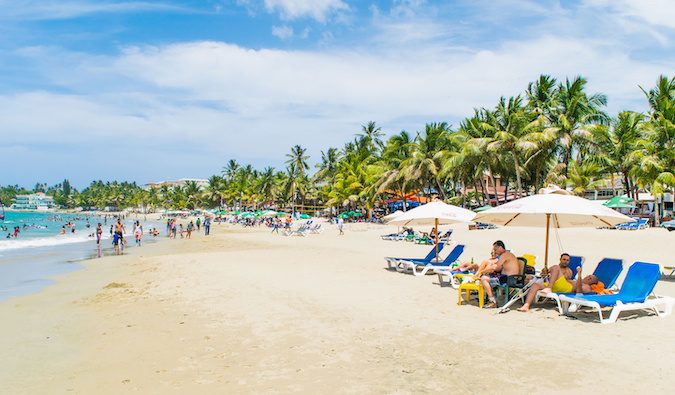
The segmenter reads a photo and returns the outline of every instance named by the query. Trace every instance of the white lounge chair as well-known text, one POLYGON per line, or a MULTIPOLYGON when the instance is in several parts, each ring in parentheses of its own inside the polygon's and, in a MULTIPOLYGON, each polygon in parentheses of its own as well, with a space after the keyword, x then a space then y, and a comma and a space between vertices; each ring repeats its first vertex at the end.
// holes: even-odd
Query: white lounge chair
POLYGON ((590 307, 596 309, 599 315, 600 322, 604 324, 615 322, 621 312, 626 311, 647 309, 652 310, 660 317, 671 315, 675 299, 667 296, 654 295, 653 290, 661 274, 660 268, 658 264, 642 262, 635 262, 629 269, 620 291, 611 295, 589 295, 575 296, 561 295, 560 298, 563 303, 563 314, 570 314, 569 305, 571 304, 590 307), (602 307, 611 307, 612 309, 608 318, 603 318, 602 307), (663 311, 659 310, 659 306, 663 306, 663 311))

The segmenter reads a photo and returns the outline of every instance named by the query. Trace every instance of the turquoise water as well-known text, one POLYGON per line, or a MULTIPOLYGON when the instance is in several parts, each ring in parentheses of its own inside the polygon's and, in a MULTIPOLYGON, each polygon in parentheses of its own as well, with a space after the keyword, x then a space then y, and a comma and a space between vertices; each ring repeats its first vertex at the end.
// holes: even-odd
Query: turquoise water
MULTIPOLYGON (((81 269, 79 262, 115 254, 110 237, 110 226, 113 222, 113 218, 109 216, 106 223, 105 217, 85 213, 77 214, 66 214, 23 212, 6 212, 5 213, 5 222, 0 221, 0 226, 8 228, 0 232, 0 303, 12 297, 38 292, 46 286, 56 282, 47 278, 81 269), (99 222, 103 225, 103 237, 99 245, 94 236, 96 227, 99 222), (75 232, 67 226, 65 234, 60 234, 66 221, 74 224, 75 232), (16 226, 21 227, 17 237, 7 238, 8 233, 13 234, 16 226)), ((127 230, 127 238, 129 242, 125 251, 129 252, 134 243, 132 233, 134 221, 139 220, 144 230, 143 243, 154 242, 158 239, 148 235, 149 228, 156 228, 164 235, 165 226, 159 222, 144 221, 143 215, 133 216, 123 220, 127 230)))

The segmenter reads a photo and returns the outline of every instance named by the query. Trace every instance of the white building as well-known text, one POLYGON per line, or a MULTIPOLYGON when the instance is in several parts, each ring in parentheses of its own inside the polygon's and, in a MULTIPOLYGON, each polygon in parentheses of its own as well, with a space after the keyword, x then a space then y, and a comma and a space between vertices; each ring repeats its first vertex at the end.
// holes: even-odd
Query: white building
POLYGON ((54 202, 53 197, 49 196, 41 192, 37 192, 39 193, 28 195, 17 195, 15 198, 15 203, 12 204, 11 209, 17 209, 36 210, 45 211, 50 209, 55 206, 54 202))

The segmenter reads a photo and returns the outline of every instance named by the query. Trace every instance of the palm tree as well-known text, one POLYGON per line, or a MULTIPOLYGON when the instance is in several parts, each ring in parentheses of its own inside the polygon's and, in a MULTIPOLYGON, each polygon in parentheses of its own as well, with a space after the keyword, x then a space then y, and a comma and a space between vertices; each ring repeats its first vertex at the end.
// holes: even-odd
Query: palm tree
POLYGON ((419 179, 426 183, 426 186, 430 188, 434 183, 443 199, 447 199, 440 177, 440 172, 451 144, 449 135, 451 132, 446 122, 427 124, 424 133, 418 132, 414 141, 411 145, 412 156, 403 161, 401 166, 407 180, 419 179))
POLYGON ((614 190, 613 175, 616 174, 621 175, 624 188, 629 194, 632 188, 629 173, 635 164, 632 159, 632 154, 636 147, 637 141, 642 138, 646 126, 645 121, 646 117, 643 114, 630 111, 624 111, 618 114, 617 118, 611 121, 611 127, 606 127, 601 125, 591 130, 593 139, 600 148, 601 154, 589 157, 590 161, 603 167, 604 171, 607 172, 612 180, 612 187, 614 190))
POLYGON ((234 159, 230 159, 226 167, 223 167, 221 174, 223 174, 228 180, 232 181, 235 177, 240 167, 238 163, 234 159))
POLYGON ((511 97, 507 104, 504 97, 501 98, 495 112, 491 113, 488 121, 489 129, 493 134, 493 140, 487 147, 498 152, 504 151, 510 153, 513 159, 517 182, 517 194, 519 198, 522 192, 520 163, 518 159, 520 152, 534 150, 537 146, 532 142, 525 139, 529 131, 537 127, 537 121, 529 122, 529 118, 522 104, 522 100, 519 95, 515 97, 511 97))
POLYGON ((403 211, 406 211, 406 203, 405 199, 406 193, 410 190, 409 186, 413 183, 407 181, 404 175, 401 166, 404 160, 410 156, 411 152, 411 145, 413 141, 411 137, 406 131, 402 131, 400 134, 392 136, 384 146, 381 159, 372 165, 378 175, 377 180, 371 186, 376 189, 378 194, 383 194, 388 190, 392 189, 401 197, 402 201, 403 211))
POLYGON ((606 124, 610 118, 599 109, 607 104, 606 95, 600 94, 587 95, 584 91, 587 80, 581 77, 575 77, 571 82, 568 78, 564 84, 560 83, 556 88, 554 106, 550 111, 548 118, 549 126, 546 131, 555 135, 557 143, 557 152, 559 156, 559 161, 562 165, 565 177, 568 173, 568 165, 574 149, 582 147, 590 140, 591 134, 590 129, 597 124, 606 124))
MULTIPOLYGON (((461 154, 455 158, 458 159, 467 160, 471 162, 478 161, 478 168, 472 174, 478 178, 480 182, 482 190, 486 192, 489 198, 489 189, 487 185, 483 186, 483 172, 487 170, 488 177, 492 184, 496 200, 496 204, 499 204, 498 193, 493 168, 498 161, 499 155, 495 150, 490 149, 490 145, 495 141, 492 127, 490 125, 490 120, 493 116, 488 109, 474 109, 474 116, 469 119, 465 119, 460 125, 460 134, 466 142, 463 146, 461 154)), ((456 160, 449 162, 456 166, 458 164, 456 160)))
POLYGON ((382 140, 379 138, 383 136, 381 132, 381 128, 376 126, 375 121, 370 121, 367 125, 362 127, 363 134, 357 134, 357 138, 358 137, 374 156, 378 150, 383 148, 382 140))
POLYGON ((568 182, 573 188, 573 192, 577 195, 581 196, 585 190, 596 189, 603 185, 602 176, 602 168, 599 166, 589 161, 585 161, 577 162, 573 160, 570 161, 571 167, 568 182))
POLYGON ((297 190, 297 180, 306 173, 304 172, 309 169, 307 162, 308 156, 305 156, 306 149, 304 149, 299 145, 297 145, 292 148, 291 153, 286 155, 289 159, 284 163, 288 164, 288 190, 292 199, 293 207, 292 211, 295 212, 295 201, 297 190))
POLYGON ((329 148, 325 154, 322 150, 321 152, 322 156, 322 161, 314 166, 320 170, 316 172, 313 178, 317 182, 327 181, 328 183, 332 183, 338 171, 338 164, 340 157, 337 148, 329 148))

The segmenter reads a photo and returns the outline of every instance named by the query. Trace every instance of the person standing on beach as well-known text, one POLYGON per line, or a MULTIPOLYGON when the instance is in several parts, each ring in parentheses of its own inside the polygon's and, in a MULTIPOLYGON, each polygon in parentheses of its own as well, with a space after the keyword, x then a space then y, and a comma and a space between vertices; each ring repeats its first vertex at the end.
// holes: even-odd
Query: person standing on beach
POLYGON ((177 220, 174 218, 171 224, 171 234, 175 240, 176 237, 177 229, 177 220))
POLYGON ((197 218, 196 223, 197 231, 201 230, 200 229, 200 226, 201 222, 200 218, 197 218))
POLYGON ((344 235, 343 227, 344 225, 344 221, 342 217, 338 217, 338 223, 339 235, 344 235))
POLYGON ((97 244, 100 244, 100 241, 102 237, 102 224, 100 223, 98 223, 98 225, 96 229, 96 234, 97 244))
POLYGON ((191 235, 194 225, 192 221, 190 221, 190 222, 187 226, 187 234, 186 238, 189 239, 191 238, 191 235))
POLYGON ((121 218, 120 220, 118 216, 117 224, 116 222, 114 226, 115 227, 115 231, 114 234, 117 235, 118 235, 118 243, 120 243, 124 244, 123 231, 123 226, 121 222, 121 218))
POLYGON ((210 223, 211 225, 210 217, 206 217, 204 221, 204 223, 205 235, 208 236, 210 232, 210 223))
POLYGON ((134 228, 134 232, 136 244, 139 246, 141 245, 141 238, 143 231, 143 229, 139 222, 140 221, 136 221, 134 228))

